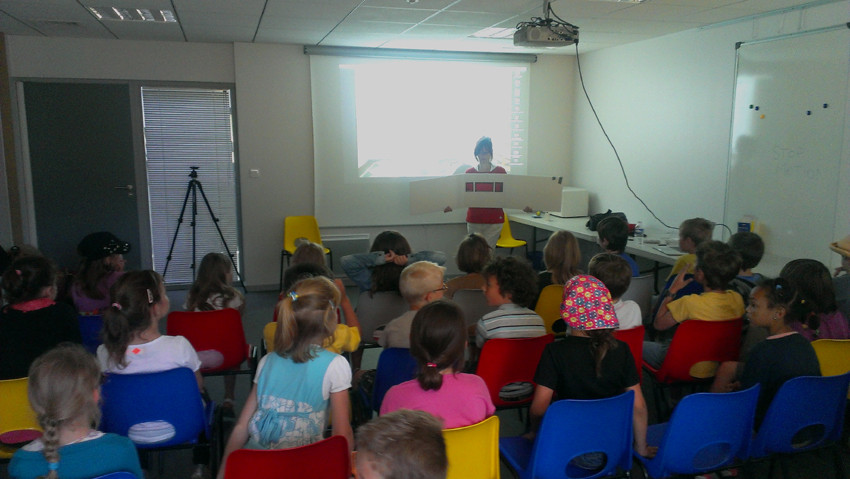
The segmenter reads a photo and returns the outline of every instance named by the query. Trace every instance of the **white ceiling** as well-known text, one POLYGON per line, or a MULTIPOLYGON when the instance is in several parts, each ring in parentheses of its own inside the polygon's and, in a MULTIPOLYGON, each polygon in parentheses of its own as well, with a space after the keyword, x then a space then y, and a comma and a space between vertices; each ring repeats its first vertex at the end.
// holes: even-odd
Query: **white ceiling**
MULTIPOLYGON (((576 48, 534 49, 512 46, 512 39, 485 39, 469 38, 474 32, 487 27, 513 27, 519 22, 543 15, 543 0, 368 0, 0 0, 0 31, 10 35, 194 42, 244 42, 450 50, 573 54, 576 48), (172 10, 178 23, 99 21, 86 6, 161 9, 172 10)), ((832 0, 648 0, 640 4, 603 0, 557 0, 551 4, 555 14, 580 28, 579 51, 584 52, 641 40, 699 27, 814 3, 828 3, 832 0)))

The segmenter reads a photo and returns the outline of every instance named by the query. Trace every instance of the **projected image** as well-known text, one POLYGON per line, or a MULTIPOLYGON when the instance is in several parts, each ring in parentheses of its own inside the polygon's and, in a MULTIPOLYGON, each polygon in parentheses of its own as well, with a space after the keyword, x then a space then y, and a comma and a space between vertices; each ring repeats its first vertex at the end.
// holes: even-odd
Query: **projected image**
POLYGON ((355 99, 358 177, 362 178, 433 177, 461 173, 467 168, 475 165, 473 150, 476 140, 483 135, 492 137, 494 150, 493 164, 503 166, 509 173, 524 174, 526 169, 528 67, 450 62, 421 62, 395 61, 344 65, 340 67, 353 70, 355 99))

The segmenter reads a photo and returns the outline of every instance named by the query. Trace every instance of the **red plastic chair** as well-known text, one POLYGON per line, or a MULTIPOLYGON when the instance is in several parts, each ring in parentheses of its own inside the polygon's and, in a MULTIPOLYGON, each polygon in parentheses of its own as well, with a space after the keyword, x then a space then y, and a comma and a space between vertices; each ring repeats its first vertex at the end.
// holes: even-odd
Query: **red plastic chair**
POLYGON ((518 408, 528 406, 531 402, 532 397, 524 398, 514 401, 507 401, 500 398, 500 392, 504 385, 516 382, 528 382, 534 384, 533 379, 544 347, 554 341, 554 335, 549 334, 532 338, 506 339, 491 339, 485 342, 481 351, 477 367, 476 374, 484 379, 493 402, 497 409, 518 408))
POLYGON ((237 310, 230 308, 219 310, 198 312, 178 311, 169 313, 167 320, 167 335, 182 335, 190 342, 196 351, 215 350, 221 353, 224 359, 221 365, 214 368, 202 369, 202 374, 209 375, 252 374, 252 370, 245 370, 239 369, 248 357, 248 347, 245 337, 240 314, 237 310))
POLYGON ((639 377, 639 379, 642 379, 642 370, 641 366, 642 362, 642 354, 645 331, 645 327, 642 325, 637 327, 624 330, 615 330, 614 333, 615 338, 627 344, 633 356, 639 377))
POLYGON ((347 441, 343 436, 331 436, 330 438, 308 445, 294 448, 274 450, 263 450, 241 449, 234 451, 226 460, 224 479, 349 479, 352 473, 347 441))

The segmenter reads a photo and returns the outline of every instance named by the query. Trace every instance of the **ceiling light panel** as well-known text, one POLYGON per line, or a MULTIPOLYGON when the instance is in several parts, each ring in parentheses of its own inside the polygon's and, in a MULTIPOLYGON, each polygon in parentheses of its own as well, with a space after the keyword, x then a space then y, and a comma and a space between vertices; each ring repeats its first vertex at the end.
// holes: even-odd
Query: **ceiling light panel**
POLYGON ((111 6, 106 7, 96 6, 87 6, 88 10, 99 20, 104 21, 130 21, 151 22, 176 23, 176 18, 174 14, 171 10, 164 10, 141 8, 130 8, 111 6))

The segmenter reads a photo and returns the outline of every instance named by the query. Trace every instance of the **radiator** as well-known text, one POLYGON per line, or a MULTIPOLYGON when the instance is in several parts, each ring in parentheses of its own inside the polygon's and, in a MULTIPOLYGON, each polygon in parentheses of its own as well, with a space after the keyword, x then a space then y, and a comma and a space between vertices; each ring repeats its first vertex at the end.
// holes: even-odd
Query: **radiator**
POLYGON ((328 248, 333 252, 333 271, 336 277, 345 277, 344 273, 341 267, 341 258, 347 255, 368 252, 370 245, 370 235, 365 233, 357 234, 337 234, 323 235, 322 238, 323 245, 328 248))

